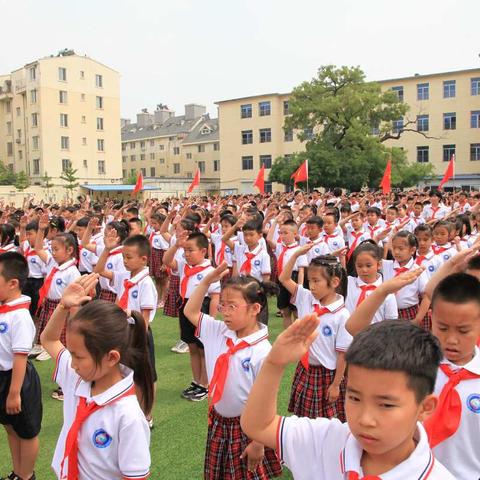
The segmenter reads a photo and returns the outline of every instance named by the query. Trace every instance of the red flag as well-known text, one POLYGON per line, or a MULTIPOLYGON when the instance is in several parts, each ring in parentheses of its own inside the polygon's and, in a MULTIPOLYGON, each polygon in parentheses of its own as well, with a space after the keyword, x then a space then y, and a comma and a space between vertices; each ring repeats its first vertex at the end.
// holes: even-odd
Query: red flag
POLYGON ((305 160, 299 167, 291 176, 294 180, 294 188, 296 188, 296 184, 300 182, 303 182, 308 180, 308 160, 305 160))
POLYGON ((199 186, 200 182, 200 171, 201 170, 197 169, 195 176, 192 182, 188 188, 187 193, 191 193, 196 186, 199 186))
POLYGON ((381 183, 380 182, 380 187, 382 187, 383 194, 386 194, 391 192, 391 159, 389 159, 387 163, 381 183))
POLYGON ((144 186, 143 185, 143 175, 141 171, 140 172, 139 174, 138 174, 135 186, 133 190, 133 195, 135 195, 139 192, 143 190, 144 186))
POLYGON ((264 182, 265 170, 265 166, 263 163, 258 173, 255 181, 253 185, 257 187, 259 189, 260 193, 264 194, 265 193, 264 182))
POLYGON ((439 185, 439 189, 442 189, 443 185, 450 179, 454 177, 455 159, 455 154, 452 154, 452 155, 446 170, 444 174, 444 176, 439 185))

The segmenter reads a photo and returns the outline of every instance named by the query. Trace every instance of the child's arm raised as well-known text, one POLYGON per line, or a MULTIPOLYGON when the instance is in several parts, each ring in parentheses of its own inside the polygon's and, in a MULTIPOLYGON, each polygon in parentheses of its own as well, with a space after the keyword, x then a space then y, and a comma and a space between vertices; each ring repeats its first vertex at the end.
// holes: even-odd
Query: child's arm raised
POLYGON ((115 229, 111 229, 108 233, 105 238, 104 245, 105 247, 96 264, 94 268, 94 272, 111 281, 113 280, 114 276, 114 271, 105 269, 106 263, 112 249, 113 249, 120 244, 120 240, 115 229))
POLYGON ((166 250, 163 258, 163 264, 175 271, 177 271, 177 266, 178 268, 177 262, 175 259, 175 255, 178 249, 184 247, 188 234, 184 231, 177 239, 176 243, 166 250))
POLYGON ((279 280, 282 284, 292 295, 295 293, 298 284, 301 284, 303 284, 303 277, 300 283, 300 277, 297 284, 292 278, 292 271, 298 257, 305 254, 312 248, 314 244, 310 243, 300 247, 295 250, 284 267, 279 277, 279 280))
POLYGON ((35 252, 41 260, 42 262, 47 263, 49 258, 47 252, 44 250, 43 243, 45 236, 45 231, 47 230, 49 223, 49 219, 48 214, 43 214, 40 218, 38 224, 38 230, 35 243, 35 252))
POLYGON ((277 397, 284 370, 289 363, 296 363, 303 357, 318 334, 316 330, 320 320, 316 315, 309 315, 296 321, 278 336, 270 352, 266 358, 253 386, 241 417, 241 423, 242 429, 249 438, 271 448, 276 449, 277 429, 280 417, 277 413, 277 397))
POLYGON ((222 242, 223 242, 233 251, 234 247, 234 243, 231 239, 232 236, 240 229, 244 226, 246 222, 246 218, 244 214, 242 214, 234 225, 229 228, 224 234, 222 238, 222 242))

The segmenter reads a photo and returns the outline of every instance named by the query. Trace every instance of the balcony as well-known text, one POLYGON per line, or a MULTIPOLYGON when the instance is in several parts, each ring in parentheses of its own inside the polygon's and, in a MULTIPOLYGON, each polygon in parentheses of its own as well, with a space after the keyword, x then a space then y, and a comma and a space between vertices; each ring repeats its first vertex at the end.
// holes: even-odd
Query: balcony
POLYGON ((13 96, 11 88, 11 83, 10 81, 6 81, 0 87, 0 101, 4 100, 8 100, 12 98, 13 96))
POLYGON ((20 80, 15 83, 15 93, 18 94, 25 93, 26 91, 26 81, 24 80, 20 80))

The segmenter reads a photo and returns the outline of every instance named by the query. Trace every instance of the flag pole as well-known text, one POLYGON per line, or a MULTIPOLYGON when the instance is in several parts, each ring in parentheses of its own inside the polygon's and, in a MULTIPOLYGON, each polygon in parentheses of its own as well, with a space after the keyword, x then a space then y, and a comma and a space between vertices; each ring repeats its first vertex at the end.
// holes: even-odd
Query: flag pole
POLYGON ((307 188, 307 194, 309 194, 309 170, 308 159, 306 160, 307 174, 306 186, 307 188))
POLYGON ((453 156, 453 179, 452 177, 453 185, 453 193, 455 193, 455 165, 456 161, 455 154, 453 156))

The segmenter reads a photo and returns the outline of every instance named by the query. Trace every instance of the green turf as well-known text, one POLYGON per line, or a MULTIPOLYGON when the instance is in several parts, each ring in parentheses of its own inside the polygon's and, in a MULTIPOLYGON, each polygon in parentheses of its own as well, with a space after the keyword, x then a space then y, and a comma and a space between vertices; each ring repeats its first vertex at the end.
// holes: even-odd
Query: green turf
MULTIPOLYGON (((155 426, 151 435, 152 479, 201 479, 203 475, 203 464, 207 425, 207 402, 190 402, 180 398, 180 391, 190 383, 191 379, 188 354, 182 355, 171 353, 169 348, 176 342, 178 335, 178 320, 157 314, 152 326, 155 340, 156 358, 156 366, 159 379, 157 387, 157 399, 154 411, 155 426)), ((49 396, 55 385, 50 380, 53 367, 53 362, 34 362, 42 380, 44 413, 40 438, 40 454, 36 464, 37 480, 46 480, 54 478, 50 465, 56 442, 62 423, 62 404, 49 396)), ((9 453, 5 434, 2 429, 0 436, 0 476, 10 471, 9 453)), ((284 377, 279 400, 281 414, 286 412, 293 370, 292 366, 284 377)), ((270 339, 272 342, 281 330, 281 319, 270 314, 270 339)), ((284 473, 281 479, 291 479, 290 473, 284 473)), ((275 312, 274 304, 271 302, 270 312, 275 312)))

